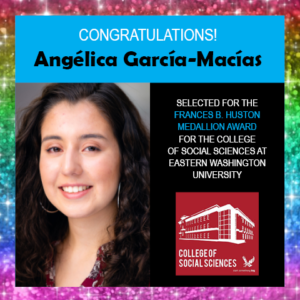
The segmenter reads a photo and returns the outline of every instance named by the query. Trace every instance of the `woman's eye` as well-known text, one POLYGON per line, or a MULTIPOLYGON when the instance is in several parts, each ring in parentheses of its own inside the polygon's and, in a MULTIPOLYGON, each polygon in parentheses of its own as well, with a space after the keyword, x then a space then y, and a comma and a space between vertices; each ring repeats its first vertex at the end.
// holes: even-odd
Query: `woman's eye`
POLYGON ((62 150, 60 148, 56 147, 52 147, 48 149, 47 148, 47 152, 52 153, 60 152, 62 150))
POLYGON ((96 147, 92 146, 88 146, 90 147, 87 147, 83 150, 89 152, 100 151, 100 149, 96 147))

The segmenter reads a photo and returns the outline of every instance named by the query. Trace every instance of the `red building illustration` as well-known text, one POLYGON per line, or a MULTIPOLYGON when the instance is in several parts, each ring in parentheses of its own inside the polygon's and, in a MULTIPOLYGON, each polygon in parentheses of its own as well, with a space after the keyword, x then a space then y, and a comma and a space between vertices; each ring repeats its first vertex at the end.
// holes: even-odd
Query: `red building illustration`
POLYGON ((238 244, 244 243, 248 240, 253 240, 254 236, 253 229, 255 225, 240 209, 232 207, 229 203, 223 206, 215 205, 190 216, 183 215, 178 223, 180 224, 179 238, 183 240, 197 240, 227 242, 238 244))

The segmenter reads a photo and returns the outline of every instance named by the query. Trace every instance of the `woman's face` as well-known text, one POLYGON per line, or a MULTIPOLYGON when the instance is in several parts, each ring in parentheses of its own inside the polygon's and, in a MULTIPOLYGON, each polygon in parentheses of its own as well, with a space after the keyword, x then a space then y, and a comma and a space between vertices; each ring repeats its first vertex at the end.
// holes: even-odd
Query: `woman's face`
POLYGON ((80 218, 87 217, 116 206, 115 199, 120 178, 120 174, 121 156, 119 147, 111 126, 96 106, 92 103, 86 100, 82 100, 76 104, 71 104, 66 101, 63 101, 54 106, 46 115, 42 124, 41 133, 40 172, 42 182, 45 193, 47 197, 53 205, 69 218, 80 218))

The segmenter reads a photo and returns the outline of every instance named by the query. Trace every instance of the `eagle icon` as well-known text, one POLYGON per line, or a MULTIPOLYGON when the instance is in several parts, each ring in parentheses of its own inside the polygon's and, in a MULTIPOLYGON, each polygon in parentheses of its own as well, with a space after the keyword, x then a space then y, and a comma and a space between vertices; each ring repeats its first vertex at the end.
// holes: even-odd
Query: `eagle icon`
POLYGON ((253 262, 255 261, 255 257, 254 256, 251 260, 250 259, 248 263, 245 257, 246 256, 244 256, 242 257, 245 263, 244 262, 244 267, 252 267, 253 262))

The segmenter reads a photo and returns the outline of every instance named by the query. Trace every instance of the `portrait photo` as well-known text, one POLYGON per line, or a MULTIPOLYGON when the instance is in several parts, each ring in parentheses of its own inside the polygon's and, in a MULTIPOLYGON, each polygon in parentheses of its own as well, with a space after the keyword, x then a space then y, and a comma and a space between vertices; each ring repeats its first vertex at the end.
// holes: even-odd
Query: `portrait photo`
POLYGON ((16 83, 16 286, 25 287, 55 287, 150 286, 150 167, 150 83, 16 83))

